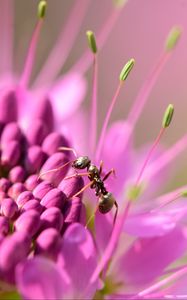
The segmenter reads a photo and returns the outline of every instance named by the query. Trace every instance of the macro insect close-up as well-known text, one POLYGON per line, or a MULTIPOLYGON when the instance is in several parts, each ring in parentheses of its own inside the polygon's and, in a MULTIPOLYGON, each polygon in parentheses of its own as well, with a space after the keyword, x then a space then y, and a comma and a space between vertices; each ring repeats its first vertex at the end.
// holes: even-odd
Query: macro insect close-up
POLYGON ((0 299, 56 300, 77 299, 117 299, 187 299, 187 186, 186 182, 187 136, 186 116, 187 22, 187 2, 183 0, 68 0, 0 0, 0 170, 0 299))

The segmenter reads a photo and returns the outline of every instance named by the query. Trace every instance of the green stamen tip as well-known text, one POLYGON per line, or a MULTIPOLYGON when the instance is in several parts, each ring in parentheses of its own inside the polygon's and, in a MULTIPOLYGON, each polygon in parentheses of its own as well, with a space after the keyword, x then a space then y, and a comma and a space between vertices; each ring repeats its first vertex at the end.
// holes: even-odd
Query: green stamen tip
POLYGON ((92 31, 88 31, 86 32, 89 48, 90 46, 91 51, 95 54, 97 53, 97 46, 95 36, 93 32, 92 31))
POLYGON ((181 196, 183 197, 187 197, 187 190, 185 190, 181 192, 181 196))
POLYGON ((125 81, 132 69, 135 63, 135 60, 134 59, 130 59, 125 65, 122 70, 119 77, 120 81, 125 81))
POLYGON ((47 2, 43 0, 41 0, 38 5, 38 18, 43 19, 45 17, 47 5, 47 2))
POLYGON ((143 187, 140 185, 133 185, 129 187, 127 191, 127 197, 128 199, 133 201, 137 199, 141 194, 143 190, 143 187))
POLYGON ((162 122, 162 126, 163 128, 167 128, 170 124, 172 120, 174 112, 174 106, 171 104, 169 104, 164 114, 163 120, 162 122))
POLYGON ((113 0, 114 6, 118 7, 116 8, 121 8, 126 4, 128 0, 113 0))
POLYGON ((172 28, 166 40, 165 47, 166 51, 170 51, 174 49, 178 42, 180 38, 182 31, 183 30, 179 27, 176 26, 172 28))

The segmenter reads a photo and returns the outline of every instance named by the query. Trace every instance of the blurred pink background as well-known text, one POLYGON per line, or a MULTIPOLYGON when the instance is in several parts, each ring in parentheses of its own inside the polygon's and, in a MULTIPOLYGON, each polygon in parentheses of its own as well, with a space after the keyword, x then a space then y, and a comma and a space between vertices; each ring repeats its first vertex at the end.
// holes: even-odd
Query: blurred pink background
MULTIPOLYGON (((123 65, 129 58, 134 57, 136 61, 136 65, 122 91, 112 116, 113 120, 125 118, 140 88, 163 49, 166 37, 168 33, 173 25, 180 25, 183 29, 182 37, 172 57, 167 64, 153 90, 139 122, 137 126, 135 144, 139 146, 146 142, 155 138, 159 130, 163 113, 169 102, 175 104, 175 117, 172 125, 163 139, 163 143, 169 146, 185 133, 187 132, 187 0, 129 0, 125 6, 107 42, 99 55, 99 101, 101 108, 99 115, 99 126, 101 126, 106 110, 117 85, 119 73, 123 65)), ((71 8, 75 1, 79 1, 81 7, 84 0, 48 0, 48 7, 47 16, 38 50, 36 64, 33 75, 37 73, 47 54, 55 42, 58 35, 65 22, 71 8)), ((14 0, 15 10, 16 14, 15 19, 15 27, 16 33, 15 37, 16 69, 21 69, 28 44, 36 18, 36 0, 14 0)), ((87 46, 87 42, 85 36, 85 31, 89 29, 97 33, 102 25, 103 21, 113 9, 112 0, 91 0, 88 12, 83 24, 81 31, 64 68, 62 73, 69 69, 87 46)), ((181 157, 181 163, 179 163, 178 172, 173 184, 175 186, 186 183, 187 167, 187 154, 181 157)), ((85 105, 89 106, 90 96, 90 92, 88 92, 85 105)), ((91 74, 91 69, 87 74, 90 84, 91 74)), ((76 26, 76 23, 71 25, 76 26)))

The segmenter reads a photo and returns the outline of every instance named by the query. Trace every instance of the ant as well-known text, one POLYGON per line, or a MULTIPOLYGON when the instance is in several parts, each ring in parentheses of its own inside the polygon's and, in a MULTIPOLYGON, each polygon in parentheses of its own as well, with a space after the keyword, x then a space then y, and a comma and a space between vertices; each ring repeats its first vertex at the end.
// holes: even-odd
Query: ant
MULTIPOLYGON (((90 181, 90 182, 75 194, 72 196, 74 197, 79 195, 80 194, 89 187, 92 189, 95 189, 95 195, 100 198, 98 198, 98 204, 95 210, 94 214, 94 216, 98 209, 100 213, 105 214, 109 212, 113 207, 115 204, 116 210, 113 223, 115 224, 116 219, 118 211, 118 205, 112 193, 108 192, 104 184, 104 182, 111 174, 115 174, 115 173, 114 169, 111 169, 102 179, 101 177, 103 166, 103 162, 101 161, 99 169, 96 165, 92 164, 90 158, 87 156, 83 156, 77 157, 77 155, 74 149, 73 148, 65 147, 60 147, 59 150, 72 151, 77 159, 70 161, 58 168, 44 172, 46 173, 60 170, 61 169, 67 165, 71 163, 72 168, 76 169, 75 170, 75 171, 80 170, 87 169, 86 173, 76 173, 72 175, 66 177, 63 179, 68 179, 79 176, 87 176, 90 181)), ((89 223, 90 219, 89 220, 87 224, 89 223)))

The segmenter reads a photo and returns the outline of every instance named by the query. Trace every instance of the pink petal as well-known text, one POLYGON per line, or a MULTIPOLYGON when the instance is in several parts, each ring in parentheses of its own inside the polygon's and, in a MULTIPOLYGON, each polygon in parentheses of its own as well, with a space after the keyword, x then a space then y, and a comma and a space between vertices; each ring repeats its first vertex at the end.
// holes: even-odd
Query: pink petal
POLYGON ((91 234, 89 232, 85 227, 78 223, 73 223, 75 224, 70 225, 65 234, 63 240, 62 248, 62 252, 59 256, 59 266, 65 270, 71 280, 72 287, 71 285, 70 295, 71 299, 92 299, 95 293, 97 286, 97 282, 89 286, 89 281, 94 269, 95 269, 97 262, 97 257, 94 245, 91 234))
POLYGON ((187 246, 187 242, 185 237, 183 233, 180 228, 176 228, 170 232, 162 237, 150 238, 144 238, 136 240, 126 253, 120 258, 116 266, 116 269, 123 279, 124 283, 134 286, 136 286, 149 283, 161 275, 163 271, 166 267, 177 259, 182 256, 187 246))
POLYGON ((16 271, 16 280, 19 291, 24 298, 25 299, 65 299, 63 296, 68 287, 68 279, 63 271, 58 269, 56 265, 48 259, 40 257, 38 257, 28 260, 24 264, 18 265, 16 271))
POLYGON ((112 229, 112 218, 110 214, 108 214, 104 215, 98 212, 97 211, 95 218, 95 233, 96 243, 98 248, 101 252, 102 253, 106 247, 109 241, 111 235, 112 229))
POLYGON ((139 237, 150 237, 161 236, 168 233, 169 231, 173 230, 177 223, 173 220, 175 219, 169 215, 165 213, 159 213, 153 212, 155 213, 145 213, 133 215, 129 216, 126 221, 124 229, 128 234, 139 237))
POLYGON ((53 110, 55 115, 55 119, 59 122, 60 122, 71 115, 77 110, 84 98, 86 90, 86 83, 83 77, 77 73, 69 73, 59 79, 54 87, 50 90, 49 94, 49 98, 53 107, 53 110))
POLYGON ((116 174, 117 179, 111 177, 107 180, 108 186, 112 186, 112 192, 118 195, 122 192, 124 185, 125 180, 129 177, 132 171, 131 150, 130 144, 126 145, 126 138, 129 132, 129 126, 126 122, 122 121, 118 121, 111 126, 107 133, 101 158, 104 162, 104 170, 109 170, 114 167, 116 174))

